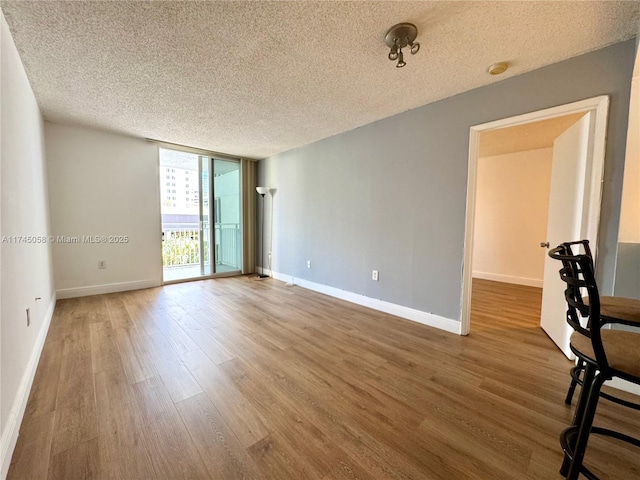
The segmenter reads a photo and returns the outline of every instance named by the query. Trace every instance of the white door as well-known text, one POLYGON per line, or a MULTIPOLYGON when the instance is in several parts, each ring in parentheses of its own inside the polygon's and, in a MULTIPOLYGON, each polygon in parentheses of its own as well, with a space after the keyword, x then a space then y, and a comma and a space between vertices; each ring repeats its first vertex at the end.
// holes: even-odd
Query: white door
MULTIPOLYGON (((593 125, 593 113, 588 113, 556 139, 554 143, 553 154, 547 230, 547 238, 540 241, 549 243, 548 249, 553 248, 563 242, 574 241, 588 238, 595 253, 596 238, 589 238, 593 234, 588 227, 589 217, 589 191, 592 180, 591 164, 593 141, 592 129, 593 125)), ((560 263, 546 255, 545 259, 541 313, 541 327, 569 359, 575 358, 568 347, 572 330, 565 320, 567 307, 564 296, 565 284, 559 276, 560 263)))

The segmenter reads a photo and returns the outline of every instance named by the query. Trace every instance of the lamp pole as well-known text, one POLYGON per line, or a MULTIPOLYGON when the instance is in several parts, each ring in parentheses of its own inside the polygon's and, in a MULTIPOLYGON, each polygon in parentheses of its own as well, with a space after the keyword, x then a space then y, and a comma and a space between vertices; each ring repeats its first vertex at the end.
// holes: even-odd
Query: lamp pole
POLYGON ((256 187, 256 191, 261 195, 262 199, 262 215, 261 224, 260 247, 260 269, 261 267, 263 272, 258 274, 258 278, 265 278, 270 277, 264 273, 264 268, 263 264, 264 256, 264 227, 265 199, 265 195, 268 190, 267 187, 256 187))

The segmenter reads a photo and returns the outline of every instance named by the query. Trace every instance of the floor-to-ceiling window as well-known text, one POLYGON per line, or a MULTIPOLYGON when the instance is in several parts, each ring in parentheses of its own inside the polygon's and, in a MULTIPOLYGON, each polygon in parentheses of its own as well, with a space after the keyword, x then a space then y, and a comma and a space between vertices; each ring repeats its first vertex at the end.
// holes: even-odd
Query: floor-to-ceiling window
POLYGON ((170 149, 160 148, 160 189, 161 195, 163 280, 167 282, 212 276, 216 274, 240 271, 242 263, 242 248, 240 194, 240 162, 232 160, 220 159, 210 156, 170 149))
POLYGON ((241 209, 240 200, 241 196, 240 185, 240 163, 232 161, 215 158, 213 159, 214 225, 215 262, 214 267, 216 273, 241 270, 242 262, 241 209))

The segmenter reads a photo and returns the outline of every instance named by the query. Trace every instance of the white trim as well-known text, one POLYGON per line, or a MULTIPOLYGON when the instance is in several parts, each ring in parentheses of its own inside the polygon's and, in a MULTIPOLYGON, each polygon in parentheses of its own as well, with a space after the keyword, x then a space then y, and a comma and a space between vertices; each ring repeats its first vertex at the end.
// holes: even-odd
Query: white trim
MULTIPOLYGON (((233 271, 216 273, 209 275, 179 279, 164 281, 161 284, 162 286, 167 285, 171 285, 190 282, 196 281, 209 280, 213 280, 219 278, 238 276, 242 275, 241 270, 235 270, 233 271)), ((142 287, 145 288, 150 288, 148 287, 142 287)))
POLYGON ((630 382, 620 378, 616 377, 609 381, 605 382, 605 385, 614 388, 634 394, 640 396, 640 385, 630 382))
POLYGON ((15 396, 13 404, 6 422, 1 441, 1 457, 2 461, 0 474, 0 478, 4 480, 7 476, 11 460, 17 441, 20 428, 26 408, 28 399, 49 328, 55 307, 57 298, 55 291, 51 299, 49 306, 43 320, 43 323, 37 337, 24 373, 15 396))
POLYGON ((467 193, 465 233, 461 305, 461 335, 468 335, 470 327, 473 237, 473 232, 475 217, 475 208, 478 152, 481 133, 502 128, 525 124, 581 112, 595 112, 595 125, 590 188, 591 195, 588 203, 587 238, 593 239, 594 253, 597 246, 597 233, 600 214, 600 208, 602 188, 602 177, 604 165, 609 101, 609 96, 599 96, 593 98, 490 122, 470 127, 467 193))
POLYGON ((157 287, 162 285, 158 280, 139 280, 141 281, 126 282, 89 286, 64 289, 57 290, 57 299, 64 299, 111 293, 134 290, 157 287))
MULTIPOLYGON (((571 114, 592 111, 597 111, 596 109, 609 104, 609 99, 608 95, 603 95, 594 97, 571 103, 545 109, 505 118, 471 127, 471 129, 479 132, 500 129, 506 127, 516 126, 559 117, 571 114)), ((604 118, 608 117, 605 110, 604 118)))
POLYGON ((472 276, 474 278, 506 283, 528 286, 541 288, 543 284, 543 280, 541 279, 522 277, 485 272, 473 271, 472 276))
POLYGON ((240 160, 244 158, 253 161, 259 161, 259 159, 240 156, 237 156, 230 154, 203 149, 195 147, 178 144, 155 139, 145 138, 146 141, 157 144, 161 148, 169 150, 191 153, 211 157, 218 158, 224 160, 230 160, 240 162, 240 160))
POLYGON ((597 105, 593 114, 594 118, 593 131, 594 141, 592 145, 591 159, 593 162, 591 166, 591 176, 589 188, 587 229, 584 238, 592 239, 594 260, 597 268, 597 259, 598 235, 600 220, 602 197, 602 193, 604 182, 604 166, 606 150, 606 143, 609 103, 609 96, 604 96, 599 104, 597 105))
POLYGON ((443 317, 430 313, 358 294, 337 288, 317 283, 277 272, 273 272, 273 278, 286 282, 290 286, 296 285, 304 288, 383 312, 459 335, 461 330, 461 324, 459 321, 443 317))
MULTIPOLYGON (((157 145, 156 179, 156 184, 157 186, 156 191, 157 205, 158 235, 157 244, 162 245, 163 238, 162 219, 162 197, 160 189, 160 150, 161 146, 157 145)), ((163 260, 162 247, 158 252, 158 260, 160 267, 161 271, 160 276, 160 284, 164 286, 164 273, 162 272, 163 264, 163 260)))

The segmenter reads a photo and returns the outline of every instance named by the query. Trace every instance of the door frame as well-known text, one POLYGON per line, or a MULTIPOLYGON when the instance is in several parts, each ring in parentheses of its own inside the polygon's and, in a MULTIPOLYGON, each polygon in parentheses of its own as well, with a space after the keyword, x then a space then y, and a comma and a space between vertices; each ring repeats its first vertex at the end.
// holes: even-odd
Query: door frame
POLYGON ((470 319, 472 284, 472 259, 474 234, 477 179, 477 166, 479 155, 480 133, 503 128, 531 123, 571 114, 594 112, 593 147, 590 160, 591 164, 590 173, 584 180, 589 183, 588 189, 590 196, 585 205, 587 222, 587 238, 594 239, 592 251, 596 255, 601 203, 606 143, 607 124, 609 104, 609 96, 604 95, 571 103, 477 125, 470 127, 465 234, 462 282, 461 321, 461 335, 468 335, 470 330, 470 319))
POLYGON ((214 193, 213 186, 213 157, 206 155, 198 155, 198 175, 199 197, 198 205, 199 209, 199 237, 200 239, 199 244, 200 266, 201 276, 195 278, 210 278, 215 274, 214 269, 215 259, 215 248, 212 224, 212 202, 214 193), (203 193, 205 190, 205 183, 203 180, 204 164, 206 163, 206 169, 208 173, 206 186, 209 193, 208 203, 209 231, 208 239, 205 239, 205 231, 204 212, 205 197, 203 193), (205 240, 209 246, 208 252, 210 273, 206 276, 205 271, 205 240))

